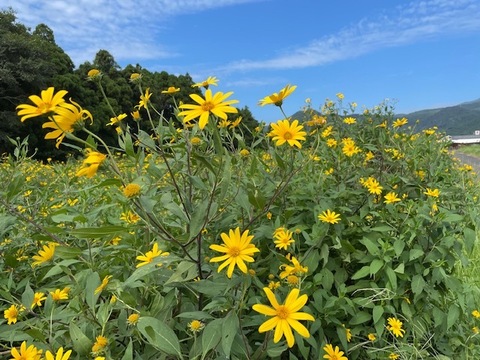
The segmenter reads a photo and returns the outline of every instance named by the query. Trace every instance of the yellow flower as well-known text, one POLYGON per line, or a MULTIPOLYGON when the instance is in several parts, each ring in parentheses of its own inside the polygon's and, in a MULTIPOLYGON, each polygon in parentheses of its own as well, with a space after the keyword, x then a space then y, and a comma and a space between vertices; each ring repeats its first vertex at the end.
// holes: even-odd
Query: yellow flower
POLYGON ((115 117, 110 118, 110 123, 106 124, 109 125, 114 125, 118 123, 122 120, 127 117, 127 114, 123 113, 115 117))
POLYGON ((361 149, 356 146, 354 141, 350 139, 343 141, 344 145, 342 149, 343 154, 344 154, 349 157, 350 157, 362 151, 361 150, 361 149))
POLYGON ((365 155, 365 162, 367 162, 374 158, 374 153, 372 151, 368 151, 365 155))
POLYGON ((376 340, 376 335, 373 333, 369 333, 368 336, 369 341, 373 341, 372 342, 376 340))
POLYGON ((229 120, 225 119, 221 119, 218 124, 218 128, 226 128, 230 126, 231 122, 229 120))
POLYGON ((123 190, 123 194, 128 198, 131 198, 136 196, 140 194, 141 189, 140 185, 133 183, 129 183, 131 184, 126 185, 123 190))
POLYGON ((333 138, 329 138, 326 143, 328 147, 335 147, 337 144, 337 140, 333 138))
POLYGON ((94 293, 95 295, 102 292, 108 284, 110 279, 111 277, 112 279, 112 275, 108 275, 104 277, 100 285, 95 289, 94 293))
POLYGON ((231 278, 236 265, 243 273, 247 273, 247 267, 245 262, 254 262, 252 255, 256 252, 260 251, 251 241, 254 236, 249 234, 249 230, 245 230, 241 235, 239 226, 235 229, 230 229, 229 234, 225 233, 220 234, 224 245, 212 244, 209 248, 218 252, 225 253, 225 255, 212 258, 210 262, 223 262, 216 271, 219 272, 228 265, 227 276, 231 278))
POLYGON ((64 351, 63 347, 60 347, 57 352, 56 354, 52 354, 49 350, 46 351, 45 356, 45 360, 67 360, 69 359, 72 352, 72 350, 69 350, 64 353, 64 351))
POLYGON ((480 318, 480 311, 476 310, 474 310, 473 312, 472 310, 472 315, 476 318, 480 318))
POLYGON ((333 125, 332 127, 331 125, 327 127, 322 131, 321 135, 323 138, 327 138, 332 134, 333 130, 333 125))
POLYGON ((51 296, 54 301, 67 300, 70 289, 69 287, 65 287, 64 289, 60 290, 61 289, 56 289, 54 292, 50 292, 51 296))
POLYGON ((394 353, 390 353, 389 355, 389 359, 391 360, 395 360, 399 359, 400 356, 399 355, 394 353))
POLYGON ((400 118, 402 119, 396 119, 393 123, 393 127, 396 128, 406 125, 408 123, 408 119, 404 118, 400 118))
POLYGON ((380 195, 383 189, 383 188, 377 180, 373 177, 369 177, 369 178, 365 180, 363 179, 360 180, 361 184, 368 189, 369 192, 373 194, 380 195))
POLYGON ((248 149, 241 149, 243 150, 239 150, 241 151, 239 152, 241 156, 245 157, 249 155, 250 153, 248 149))
POLYGON ((161 256, 167 256, 170 254, 167 252, 162 252, 164 251, 158 249, 158 243, 154 243, 152 248, 153 249, 149 251, 144 255, 140 255, 135 258, 140 261, 142 261, 136 265, 137 268, 151 263, 156 257, 161 256))
POLYGON ((332 344, 327 344, 323 349, 326 353, 323 357, 324 359, 331 360, 348 360, 347 356, 343 356, 344 352, 340 350, 338 346, 334 346, 336 347, 334 349, 332 344))
POLYGON ((93 177, 96 173, 99 167, 103 162, 106 158, 106 155, 102 154, 89 148, 86 151, 87 158, 83 162, 81 169, 77 170, 76 176, 80 177, 81 176, 86 176, 89 178, 93 177))
POLYGON ((171 86, 166 90, 161 91, 161 93, 168 94, 173 94, 180 91, 180 88, 176 88, 173 86, 171 86))
POLYGON ((347 328, 345 328, 347 342, 351 342, 352 336, 351 329, 347 328))
POLYGON ((275 329, 273 341, 276 343, 284 336, 287 342, 288 347, 292 347, 295 342, 292 327, 301 337, 309 338, 310 334, 308 330, 299 320, 315 321, 313 316, 304 312, 299 312, 304 306, 309 298, 306 294, 299 296, 299 288, 292 289, 287 296, 284 304, 280 305, 277 300, 273 292, 267 287, 263 288, 272 307, 266 305, 258 304, 253 305, 252 309, 261 314, 272 317, 260 325, 259 332, 261 333, 275 329))
POLYGON ((193 321, 189 322, 188 327, 190 330, 191 331, 195 333, 201 331, 204 327, 205 326, 203 322, 198 320, 191 320, 193 321))
POLYGON ((475 326, 475 327, 472 328, 473 333, 475 334, 479 334, 480 333, 480 329, 479 328, 475 326))
POLYGON ((209 116, 212 114, 222 119, 227 120, 227 113, 238 113, 237 109, 231 106, 233 104, 238 103, 238 100, 232 100, 224 101, 234 93, 232 92, 225 93, 218 92, 213 95, 210 89, 207 89, 205 93, 205 99, 196 94, 191 94, 190 97, 198 104, 184 104, 179 106, 180 109, 187 109, 178 113, 179 116, 185 116, 182 122, 187 123, 195 118, 199 117, 199 125, 200 129, 204 128, 208 122, 209 116))
POLYGON ((68 92, 64 90, 61 90, 54 94, 54 87, 49 87, 48 89, 42 90, 40 96, 34 95, 29 96, 30 101, 32 101, 35 105, 35 106, 27 104, 21 104, 16 107, 16 109, 20 109, 16 115, 21 116, 21 122, 22 122, 29 118, 40 116, 49 113, 53 111, 61 104, 65 101, 63 98, 68 92))
POLYGON ((131 325, 135 325, 140 317, 141 316, 137 313, 132 313, 127 319, 127 323, 131 325))
POLYGON ((55 251, 56 243, 51 242, 47 245, 43 245, 43 246, 42 250, 39 250, 37 255, 32 256, 32 259, 35 260, 32 264, 32 266, 35 266, 40 265, 53 259, 55 251))
POLYGON ((130 81, 133 82, 139 81, 142 77, 142 75, 138 73, 132 73, 130 76, 130 81))
POLYGON ((294 120, 291 124, 287 118, 283 120, 279 120, 276 124, 274 123, 271 124, 272 129, 268 135, 268 136, 272 137, 272 141, 276 141, 276 146, 280 146, 286 142, 291 146, 296 146, 300 149, 302 146, 299 140, 305 140, 306 133, 303 129, 303 125, 299 125, 298 120, 294 120))
POLYGON ((194 146, 197 146, 201 144, 203 140, 198 137, 193 137, 190 139, 190 143, 194 146))
POLYGON ((352 117, 348 117, 346 118, 342 121, 346 124, 354 124, 356 123, 356 119, 352 117))
POLYGON ((19 313, 19 307, 18 309, 17 305, 11 305, 9 309, 4 310, 4 318, 7 320, 8 324, 9 325, 13 323, 14 324, 17 322, 19 313))
POLYGON ((140 112, 137 110, 136 110, 132 112, 131 115, 134 121, 139 121, 141 119, 140 112))
POLYGON ((296 241, 292 238, 292 232, 283 228, 279 231, 276 231, 274 235, 274 243, 276 244, 275 248, 276 247, 280 249, 287 250, 288 247, 296 241))
POLYGON ((336 94, 336 96, 339 100, 343 100, 344 98, 344 94, 340 92, 336 94))
POLYGON ((286 279, 287 284, 292 287, 297 287, 299 285, 300 279, 298 276, 292 274, 287 276, 286 279))
POLYGON ((283 102, 283 100, 287 97, 295 90, 297 86, 286 85, 283 89, 281 89, 279 93, 275 93, 271 95, 267 96, 259 101, 259 105, 262 106, 270 104, 272 104, 276 106, 282 106, 283 102))
POLYGON ((230 126, 231 129, 234 128, 238 127, 242 120, 242 116, 238 116, 240 117, 236 117, 238 118, 232 122, 230 126))
POLYGON ((423 193, 429 196, 437 198, 439 197, 440 193, 439 189, 433 189, 427 188, 425 192, 423 193))
POLYGON ((101 74, 100 70, 96 69, 92 69, 88 71, 87 76, 89 80, 92 80, 100 76, 101 74))
POLYGON ((140 216, 130 211, 121 214, 120 219, 130 224, 135 224, 140 220, 140 216))
POLYGON ((294 257, 289 255, 287 255, 287 257, 292 264, 293 265, 282 264, 279 268, 284 270, 279 275, 281 279, 283 279, 293 274, 294 275, 301 276, 308 272, 308 267, 306 267, 302 266, 298 260, 294 257))
POLYGON ((108 339, 105 337, 101 335, 100 335, 96 337, 96 340, 93 346, 92 347, 92 352, 95 353, 102 351, 108 344, 108 339))
POLYGON ((106 358, 102 356, 98 356, 93 359, 95 360, 106 360, 106 358))
POLYGON ((55 108, 55 114, 50 118, 52 121, 42 124, 42 128, 54 129, 45 135, 45 139, 56 139, 56 146, 58 149, 60 145, 67 133, 72 133, 77 126, 82 126, 89 118, 92 123, 93 121, 92 114, 87 110, 82 109, 82 107, 74 101, 70 100, 71 103, 63 103, 55 108))
POLYGON ((31 310, 32 309, 36 306, 42 306, 42 301, 46 300, 46 298, 45 293, 41 292, 36 292, 35 291, 34 296, 31 306, 31 310))
POLYGON ((400 202, 401 200, 397 195, 395 192, 390 192, 384 196, 385 199, 384 203, 389 204, 395 203, 396 202, 400 202))
POLYGON ((33 344, 27 347, 27 345, 26 341, 23 341, 18 351, 16 347, 11 349, 11 355, 14 357, 10 359, 13 360, 40 360, 41 355, 42 351, 36 348, 33 344))
POLYGON ((140 97, 140 99, 139 103, 136 107, 139 109, 141 109, 143 107, 147 108, 150 101, 150 98, 152 94, 150 92, 150 88, 147 88, 144 95, 143 93, 140 97))
POLYGON ((276 281, 278 282, 273 281, 269 281, 268 288, 274 290, 280 287, 280 282, 276 281))
POLYGON ((335 224, 341 221, 340 215, 329 209, 328 209, 321 214, 317 216, 320 221, 332 224, 335 224))
POLYGON ((207 79, 202 82, 196 83, 191 86, 194 87, 203 87, 206 89, 208 89, 210 85, 217 86, 218 79, 215 77, 211 77, 210 75, 207 79))
POLYGON ((405 331, 402 327, 403 323, 399 320, 397 318, 391 317, 387 319, 388 324, 387 329, 391 332, 397 337, 403 337, 405 332, 405 331))

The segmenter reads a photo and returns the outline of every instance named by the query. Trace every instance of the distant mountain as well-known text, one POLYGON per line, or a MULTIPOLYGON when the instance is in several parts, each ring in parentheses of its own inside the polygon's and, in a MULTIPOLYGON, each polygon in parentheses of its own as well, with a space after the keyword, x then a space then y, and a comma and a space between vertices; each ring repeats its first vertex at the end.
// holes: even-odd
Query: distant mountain
POLYGON ((473 134, 475 130, 480 130, 480 99, 477 100, 466 102, 453 106, 441 108, 422 110, 406 114, 399 114, 400 117, 406 117, 412 125, 416 120, 420 121, 416 128, 423 129, 437 126, 441 132, 445 132, 449 135, 464 135, 473 134))
MULTIPOLYGON (((453 106, 431 109, 421 110, 406 114, 396 114, 396 117, 406 117, 412 125, 419 119, 419 123, 416 125, 416 129, 421 130, 437 126, 439 131, 447 133, 449 135, 466 135, 473 134, 475 130, 480 130, 480 99, 466 102, 453 106)), ((291 116, 300 121, 304 120, 305 115, 301 110, 291 116)), ((360 115, 354 115, 357 117, 360 115)))

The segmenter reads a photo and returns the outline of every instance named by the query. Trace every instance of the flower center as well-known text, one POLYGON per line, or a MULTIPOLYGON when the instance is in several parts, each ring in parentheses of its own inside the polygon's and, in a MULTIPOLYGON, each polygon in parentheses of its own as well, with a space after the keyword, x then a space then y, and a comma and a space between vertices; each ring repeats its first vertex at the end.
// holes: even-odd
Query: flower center
POLYGON ((285 132, 283 137, 284 137, 285 140, 289 140, 293 138, 292 132, 291 134, 288 130, 287 132, 285 132))
POLYGON ((208 101, 204 102, 201 106, 202 110, 205 111, 209 111, 211 110, 215 107, 214 103, 210 102, 211 101, 208 101))
POLYGON ((280 319, 284 319, 288 318, 289 314, 289 311, 283 304, 276 309, 277 313, 277 315, 280 319))
POLYGON ((229 250, 229 255, 232 257, 236 257, 240 255, 240 249, 237 247, 231 247, 229 250))

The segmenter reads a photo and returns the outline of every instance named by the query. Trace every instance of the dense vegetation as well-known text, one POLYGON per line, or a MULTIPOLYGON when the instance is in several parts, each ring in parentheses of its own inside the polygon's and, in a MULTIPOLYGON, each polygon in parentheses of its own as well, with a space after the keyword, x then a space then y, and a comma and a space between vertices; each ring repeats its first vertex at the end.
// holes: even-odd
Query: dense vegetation
MULTIPOLYGON (((149 85, 152 96, 151 100, 158 110, 168 119, 172 118, 174 105, 171 95, 161 93, 170 87, 180 88, 175 98, 182 102, 189 102, 191 93, 202 94, 198 88, 191 88, 194 83, 189 74, 176 76, 165 72, 151 72, 139 65, 128 65, 122 69, 107 50, 99 50, 92 62, 85 62, 75 69, 72 60, 55 42, 53 31, 46 24, 40 24, 32 31, 17 21, 13 10, 2 10, 0 16, 0 154, 11 153, 15 145, 8 139, 25 139, 27 135, 31 150, 37 149, 35 157, 44 160, 48 158, 63 159, 74 150, 64 147, 57 149, 53 143, 41 141, 47 130, 41 128, 41 121, 33 121, 19 124, 16 114, 16 106, 27 101, 27 97, 51 86, 57 89, 68 89, 68 97, 88 108, 96 120, 92 125, 92 130, 99 134, 110 146, 116 143, 116 134, 111 126, 107 126, 112 116, 112 108, 116 114, 128 114, 130 124, 134 123, 131 114, 133 107, 139 100, 135 85, 128 81, 132 73, 140 73, 149 85), (99 88, 87 80, 87 72, 93 67, 103 71, 104 89, 110 105, 105 100, 99 88)), ((244 127, 255 128, 258 124, 247 107, 240 109, 244 127)), ((146 131, 150 131, 148 121, 141 125, 146 131)))
MULTIPOLYGON (((355 106, 342 103, 343 95, 324 105, 320 116, 305 108, 306 121, 284 119, 266 128, 258 127, 251 132, 252 142, 246 143, 241 123, 226 123, 227 115, 237 113, 230 95, 206 89, 195 104, 187 103, 173 109, 174 118, 168 119, 157 112, 145 89, 148 85, 138 72, 130 76, 141 96, 137 108, 151 124, 152 134, 118 119, 114 124, 118 145, 111 147, 90 128, 85 108, 44 92, 40 95, 50 106, 49 117, 30 117, 24 122, 58 120, 74 131, 55 135, 65 143, 86 148, 84 161, 40 164, 26 157, 28 144, 23 142, 1 165, 0 179, 6 186, 0 191, 0 270, 7 275, 0 279, 0 305, 5 316, 0 325, 0 354, 11 354, 13 359, 37 360, 41 353, 72 350, 69 359, 320 359, 476 359, 480 354, 478 339, 480 316, 479 287, 467 270, 477 245, 478 217, 478 186, 471 167, 456 162, 436 129, 415 132, 406 119, 395 119, 393 109, 383 104, 363 114, 362 120, 343 115, 355 106), (64 119, 67 108, 78 114, 64 119)), ((289 86, 261 101, 265 106, 280 106, 296 86, 289 86)), ((97 68, 87 71, 94 86, 102 87, 107 80, 97 68)), ((36 115, 36 107, 21 106, 23 116, 36 115)))

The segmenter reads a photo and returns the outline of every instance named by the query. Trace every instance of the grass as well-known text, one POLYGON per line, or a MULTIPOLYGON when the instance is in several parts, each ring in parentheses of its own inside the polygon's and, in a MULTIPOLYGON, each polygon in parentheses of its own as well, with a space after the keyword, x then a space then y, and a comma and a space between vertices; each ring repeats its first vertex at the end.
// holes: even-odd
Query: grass
POLYGON ((456 151, 464 154, 473 156, 478 157, 480 158, 480 145, 476 144, 472 144, 474 145, 466 145, 459 147, 456 151))

